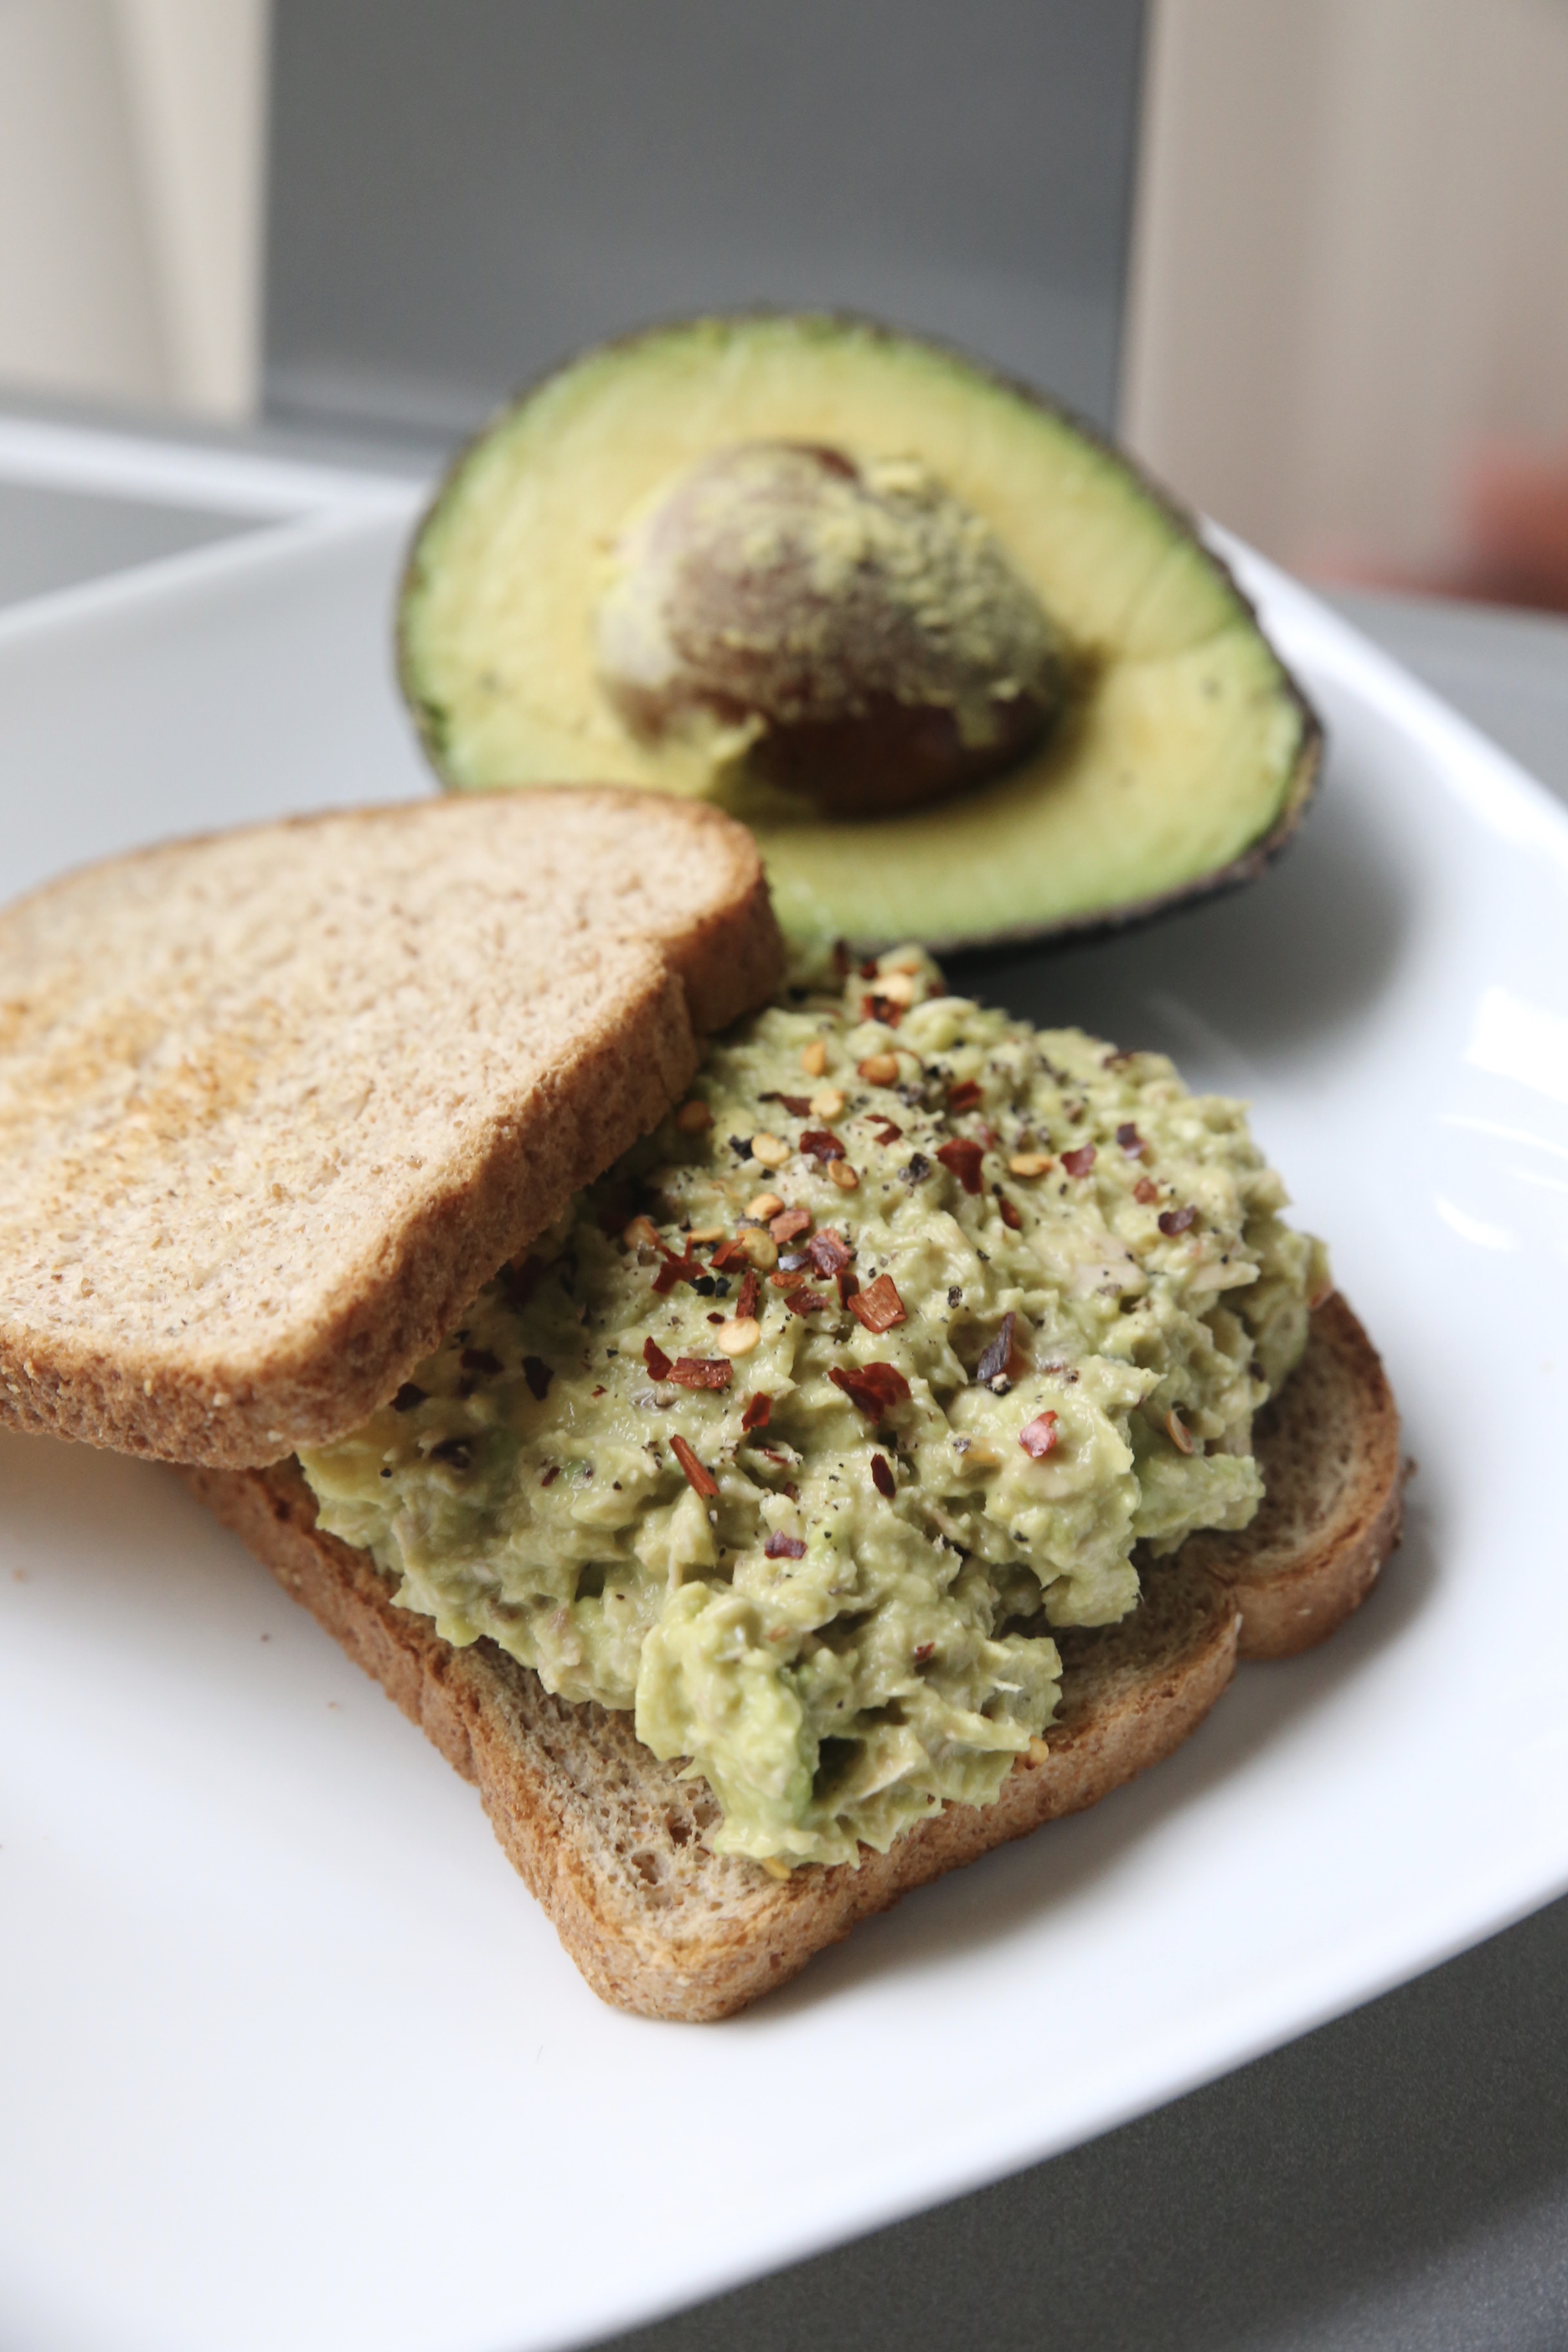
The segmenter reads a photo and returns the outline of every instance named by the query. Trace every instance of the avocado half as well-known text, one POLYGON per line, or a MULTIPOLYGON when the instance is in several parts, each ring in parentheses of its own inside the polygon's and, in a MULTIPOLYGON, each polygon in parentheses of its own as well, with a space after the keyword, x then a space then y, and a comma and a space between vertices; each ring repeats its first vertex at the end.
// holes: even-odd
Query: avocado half
POLYGON ((501 412, 458 457, 416 532, 401 593, 399 678, 433 765, 449 788, 615 782, 720 799, 756 830, 782 922, 796 938, 880 944, 913 938, 943 950, 1109 929, 1249 879, 1290 837, 1316 781, 1321 731, 1231 576, 1183 514, 1124 457, 1048 402, 945 348, 838 316, 737 315, 658 327, 577 358, 501 412), (599 672, 595 630, 628 525, 668 485, 719 451, 756 442, 825 446, 867 463, 912 457, 986 526, 1068 650, 1068 706, 1044 742, 1000 776, 906 813, 833 817, 679 735, 654 741, 627 723, 599 672))

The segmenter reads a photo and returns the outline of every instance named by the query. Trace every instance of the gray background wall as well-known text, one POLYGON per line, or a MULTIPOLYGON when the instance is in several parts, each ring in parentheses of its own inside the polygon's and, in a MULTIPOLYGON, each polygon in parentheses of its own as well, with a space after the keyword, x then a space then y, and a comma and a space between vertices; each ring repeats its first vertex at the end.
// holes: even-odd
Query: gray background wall
POLYGON ((859 308, 960 341, 1109 424, 1114 410, 1138 117, 1143 0, 277 0, 273 31, 271 164, 268 230, 265 404, 273 416, 451 434, 471 425, 508 390, 586 341, 661 315, 754 303, 859 308))

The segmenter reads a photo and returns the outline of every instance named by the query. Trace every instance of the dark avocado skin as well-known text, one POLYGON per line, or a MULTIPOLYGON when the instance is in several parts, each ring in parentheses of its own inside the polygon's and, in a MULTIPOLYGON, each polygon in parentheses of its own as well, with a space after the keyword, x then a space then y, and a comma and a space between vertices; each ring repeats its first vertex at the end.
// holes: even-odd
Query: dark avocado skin
MULTIPOLYGON (((920 935, 936 953, 980 955, 1030 947, 1078 944, 1141 926, 1234 890, 1258 877, 1288 848, 1317 792, 1325 741, 1321 721, 1300 686, 1275 654, 1279 696, 1297 715, 1299 730, 1288 785, 1265 831, 1226 862, 1167 887, 1061 917, 1002 925, 958 925, 920 935)), ((1195 516, 1139 464, 1091 425, 1037 388, 935 337, 915 337, 859 314, 841 311, 805 315, 760 308, 721 315, 715 323, 743 329, 749 324, 796 320, 900 347, 913 344, 959 362, 971 374, 1068 430, 1131 480, 1176 536, 1194 543, 1240 613, 1257 625, 1256 609, 1226 562, 1205 543, 1195 516)), ((521 387, 455 455, 413 535, 397 593, 395 644, 398 681, 431 767, 444 790, 475 789, 451 774, 445 717, 420 691, 408 632, 409 597, 419 583, 421 550, 431 526, 458 490, 474 457, 559 377, 593 358, 636 354, 640 346, 700 321, 658 321, 609 340, 521 387)), ((846 929, 850 945, 869 950, 909 936, 909 931, 846 929)), ((902 821, 897 814, 878 820, 890 828, 902 821)), ((557 782, 542 773, 519 781, 557 782)))

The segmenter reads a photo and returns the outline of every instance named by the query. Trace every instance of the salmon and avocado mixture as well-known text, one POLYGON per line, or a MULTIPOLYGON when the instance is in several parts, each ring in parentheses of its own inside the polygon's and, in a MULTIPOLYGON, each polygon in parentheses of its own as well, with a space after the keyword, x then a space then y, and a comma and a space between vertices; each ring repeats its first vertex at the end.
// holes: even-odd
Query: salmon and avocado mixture
POLYGON ((635 1711, 638 1737, 706 1777, 724 1813, 712 1844, 777 1868, 851 1861, 948 1801, 991 1801, 1016 1755, 1049 1734, 1061 1673, 1053 1629, 1114 1622, 1191 1530, 1246 1526, 1262 1496, 1249 1425, 1304 1349, 1309 1308, 1329 1287, 1322 1245, 1281 1222, 1286 1195, 1232 1100, 1190 1094, 1163 1055, 1119 1052, 1077 1030, 1041 1031, 948 992, 929 958, 907 949, 832 975, 710 1043, 690 1097, 476 1298, 461 1328, 363 1428, 301 1456, 326 1529, 371 1551, 406 1606, 426 1612, 453 1643, 490 1637, 565 1697, 635 1711))

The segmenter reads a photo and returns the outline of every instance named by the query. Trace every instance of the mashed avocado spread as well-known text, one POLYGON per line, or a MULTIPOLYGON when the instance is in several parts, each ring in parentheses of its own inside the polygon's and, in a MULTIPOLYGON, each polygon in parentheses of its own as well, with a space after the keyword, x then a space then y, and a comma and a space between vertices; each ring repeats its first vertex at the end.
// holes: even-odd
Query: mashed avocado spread
POLYGON ((461 1329, 359 1431, 301 1456, 328 1530, 371 1551, 399 1593, 456 1644, 489 1636, 567 1698, 635 1709, 638 1737, 707 1778, 725 1817, 712 1844, 773 1865, 851 1861, 948 1801, 991 1801, 1016 1756, 1047 1731, 1060 1692, 1054 1627, 1110 1623, 1137 1604, 1140 1578, 1194 1528, 1245 1526, 1263 1491, 1248 1444, 1252 1414, 1296 1362, 1326 1269, 1321 1245, 1281 1223, 1284 1186, 1259 1157, 1237 1102, 1189 1094, 1163 1055, 1119 1053, 1078 1031, 1040 1031, 951 995, 929 959, 908 949, 773 1008, 709 1045, 692 1096, 474 1301, 461 1329))

